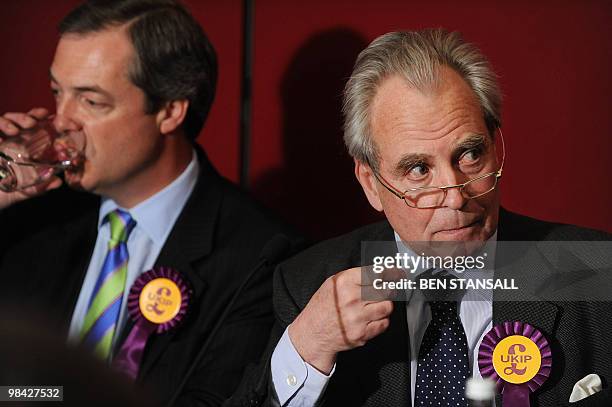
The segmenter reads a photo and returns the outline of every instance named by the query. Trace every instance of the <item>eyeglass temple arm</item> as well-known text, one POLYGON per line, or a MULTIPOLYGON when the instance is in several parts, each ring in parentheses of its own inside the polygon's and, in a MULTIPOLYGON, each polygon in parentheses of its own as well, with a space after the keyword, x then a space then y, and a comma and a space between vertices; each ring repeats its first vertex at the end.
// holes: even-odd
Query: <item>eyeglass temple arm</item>
POLYGON ((401 199, 404 199, 404 193, 401 192, 386 182, 386 180, 375 170, 372 167, 368 161, 368 164, 378 182, 390 192, 396 196, 401 199))
POLYGON ((506 151, 505 150, 505 143, 502 131, 500 127, 498 127, 498 129, 500 136, 502 144, 502 162, 500 167, 498 171, 497 172, 497 178, 501 178, 503 172, 503 168, 505 161, 505 155, 506 151))

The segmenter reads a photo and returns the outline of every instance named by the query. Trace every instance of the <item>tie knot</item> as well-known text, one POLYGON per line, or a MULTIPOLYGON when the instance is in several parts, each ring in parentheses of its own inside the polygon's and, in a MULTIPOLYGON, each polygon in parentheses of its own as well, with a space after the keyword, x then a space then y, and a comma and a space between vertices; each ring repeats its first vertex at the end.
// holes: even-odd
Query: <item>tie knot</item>
POLYGON ((133 229, 135 227, 136 223, 130 215, 129 213, 120 209, 116 209, 107 215, 107 219, 110 225, 111 235, 111 245, 115 245, 119 243, 123 243, 127 242, 129 235, 133 229))

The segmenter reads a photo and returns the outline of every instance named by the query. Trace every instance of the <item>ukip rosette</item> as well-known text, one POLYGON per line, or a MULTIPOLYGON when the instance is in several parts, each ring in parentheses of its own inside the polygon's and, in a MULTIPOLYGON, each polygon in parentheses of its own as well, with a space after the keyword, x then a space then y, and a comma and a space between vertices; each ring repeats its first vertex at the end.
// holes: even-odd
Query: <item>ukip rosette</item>
POLYGON ((528 407, 530 403, 530 394, 536 391, 549 377, 552 364, 552 354, 550 346, 544 335, 532 325, 518 321, 513 321, 494 326, 484 337, 479 348, 478 364, 482 378, 490 378, 496 382, 498 392, 502 393, 504 406, 515 407, 528 407))
POLYGON ((192 293, 192 289, 187 279, 176 270, 166 267, 158 267, 142 274, 134 283, 129 293, 127 305, 128 314, 134 323, 133 327, 113 362, 113 366, 134 379, 138 376, 142 356, 147 342, 153 334, 161 334, 176 328, 184 319, 187 314, 192 293))

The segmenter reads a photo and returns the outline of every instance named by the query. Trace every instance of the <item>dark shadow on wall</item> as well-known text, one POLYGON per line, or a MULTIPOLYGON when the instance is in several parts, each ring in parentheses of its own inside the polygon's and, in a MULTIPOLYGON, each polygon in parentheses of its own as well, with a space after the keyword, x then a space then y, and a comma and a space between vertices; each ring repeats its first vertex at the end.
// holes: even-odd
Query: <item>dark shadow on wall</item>
POLYGON ((359 52, 367 46, 366 40, 359 34, 349 29, 338 28, 315 34, 298 49, 284 75, 280 91, 283 105, 283 140, 284 164, 254 180, 251 190, 256 197, 311 237, 318 240, 338 235, 380 218, 379 214, 371 208, 354 175, 353 163, 343 145, 342 116, 341 112, 342 92, 359 52))

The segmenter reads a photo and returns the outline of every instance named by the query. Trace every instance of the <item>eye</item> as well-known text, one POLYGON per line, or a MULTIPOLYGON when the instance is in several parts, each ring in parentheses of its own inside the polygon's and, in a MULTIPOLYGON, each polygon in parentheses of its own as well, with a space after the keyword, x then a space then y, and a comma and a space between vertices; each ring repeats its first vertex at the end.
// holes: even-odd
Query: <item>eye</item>
POLYGON ((417 180, 421 179, 424 177, 429 173, 429 168, 424 164, 416 164, 410 168, 407 174, 410 179, 417 180))
POLYGON ((51 90, 51 92, 54 98, 57 98, 58 97, 60 92, 59 89, 52 87, 51 90))
POLYGON ((459 159, 459 164, 462 165, 471 165, 478 162, 482 156, 482 151, 479 149, 470 149, 463 153, 459 159))
POLYGON ((83 97, 82 100, 82 102, 90 108, 97 109, 105 108, 106 104, 87 97, 83 97))

